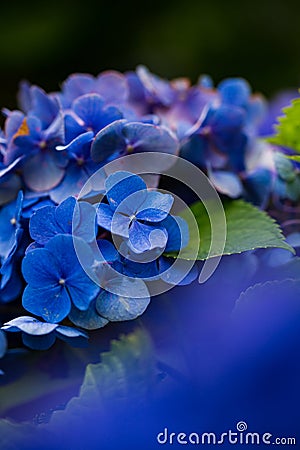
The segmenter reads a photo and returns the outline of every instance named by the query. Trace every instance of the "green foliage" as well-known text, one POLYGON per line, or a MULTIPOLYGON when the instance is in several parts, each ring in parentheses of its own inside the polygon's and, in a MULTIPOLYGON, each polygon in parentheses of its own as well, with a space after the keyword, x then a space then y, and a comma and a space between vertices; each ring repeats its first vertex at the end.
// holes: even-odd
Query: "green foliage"
MULTIPOLYGON (((225 246, 223 254, 228 255, 240 253, 258 248, 266 248, 271 247, 288 249, 293 252, 293 249, 284 241, 284 237, 277 223, 263 211, 258 209, 252 205, 241 200, 229 201, 224 204, 224 208, 227 225, 227 234, 225 246)), ((197 202, 191 206, 191 210, 197 222, 200 235, 200 244, 198 254, 198 260, 205 260, 208 256, 211 243, 211 228, 210 221, 205 208, 201 202, 197 202)), ((198 245, 197 237, 191 233, 189 244, 182 252, 180 256, 183 259, 191 259, 191 255, 194 254, 194 250, 198 245)), ((180 215, 186 220, 190 227, 190 216, 184 210, 180 215)), ((223 253, 217 253, 210 256, 219 256, 223 253)), ((175 256, 173 253, 167 256, 175 256)))
POLYGON ((269 142, 276 145, 289 148, 300 154, 300 99, 296 99, 292 101, 291 105, 283 109, 284 116, 278 118, 278 125, 276 125, 276 135, 268 139, 269 142))

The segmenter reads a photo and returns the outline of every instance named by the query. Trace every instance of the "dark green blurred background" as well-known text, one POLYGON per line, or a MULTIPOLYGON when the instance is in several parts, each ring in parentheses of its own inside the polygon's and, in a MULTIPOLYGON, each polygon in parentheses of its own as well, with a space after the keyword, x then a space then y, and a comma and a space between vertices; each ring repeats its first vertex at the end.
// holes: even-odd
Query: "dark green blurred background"
POLYGON ((200 73, 210 73, 216 82, 227 76, 242 76, 248 79, 256 91, 261 91, 268 96, 280 89, 300 85, 300 3, 289 0, 274 1, 268 0, 255 0, 245 2, 236 0, 153 0, 145 2, 134 0, 120 2, 105 0, 63 1, 41 2, 11 0, 1 3, 0 21, 0 106, 14 107, 18 80, 25 78, 50 90, 55 90, 70 72, 89 72, 96 74, 102 70, 110 68, 121 70, 133 69, 138 64, 143 63, 153 71, 165 77, 189 76, 195 82, 200 73))

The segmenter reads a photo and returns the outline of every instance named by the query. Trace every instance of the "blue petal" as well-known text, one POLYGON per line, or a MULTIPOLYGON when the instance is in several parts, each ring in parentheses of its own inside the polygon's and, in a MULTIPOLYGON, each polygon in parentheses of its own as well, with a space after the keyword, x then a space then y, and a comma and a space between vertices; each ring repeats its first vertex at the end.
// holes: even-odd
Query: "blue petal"
POLYGON ((96 135, 91 147, 91 158, 96 162, 102 162, 125 153, 127 145, 125 137, 122 133, 124 125, 126 122, 126 120, 117 120, 104 128, 96 135))
POLYGON ((65 177, 62 181, 57 187, 50 191, 50 198, 56 203, 60 203, 67 198, 71 196, 77 197, 83 187, 87 181, 89 177, 84 167, 85 166, 80 166, 75 162, 71 162, 69 166, 66 171, 65 177))
POLYGON ((168 240, 165 248, 165 252, 178 251, 183 248, 186 247, 189 241, 189 229, 186 221, 178 216, 173 216, 169 215, 161 224, 167 231, 168 235, 168 240))
MULTIPOLYGON (((61 277, 61 269, 58 264, 58 262, 54 255, 46 248, 32 250, 28 253, 27 253, 22 263, 22 272, 25 279, 27 283, 31 285, 35 288, 43 288, 52 287, 56 286, 58 282, 61 277)), ((62 257, 63 255, 66 253, 62 253, 62 257)), ((53 238, 52 241, 55 239, 57 238, 53 238)))
POLYGON ((144 220, 150 222, 159 222, 166 218, 173 204, 174 200, 173 196, 168 194, 163 194, 159 192, 149 191, 146 198, 143 202, 141 206, 137 209, 136 217, 140 220, 144 220))
POLYGON ((59 334, 68 338, 74 338, 81 337, 88 338, 88 335, 82 331, 72 327, 70 327, 59 325, 56 329, 56 333, 59 334))
MULTIPOLYGON (((24 308, 33 314, 41 317, 48 322, 53 323, 58 323, 68 316, 71 308, 71 302, 69 296, 64 288, 60 286, 55 287, 43 288, 38 289, 27 286, 24 291, 22 300, 22 304, 24 308)), ((26 257, 32 253, 31 251, 26 257)))
POLYGON ((70 153, 80 156, 85 145, 89 144, 93 140, 94 136, 94 134, 92 131, 88 131, 78 136, 74 139, 68 144, 64 146, 60 145, 56 147, 57 152, 58 151, 62 151, 66 150, 70 153))
POLYGON ((95 302, 92 302, 89 307, 86 311, 81 311, 74 307, 71 310, 69 317, 72 323, 85 329, 89 330, 93 330, 101 328, 108 324, 108 320, 98 314, 95 307, 95 302))
POLYGON ((232 198, 237 198, 241 196, 243 192, 243 186, 240 179, 236 174, 232 172, 220 171, 209 171, 209 177, 212 183, 220 193, 227 195, 232 198))
POLYGON ((163 228, 155 227, 142 224, 137 221, 134 221, 129 230, 129 241, 132 248, 135 252, 140 253, 157 247, 160 248, 164 248, 167 242, 168 236, 166 230, 163 228))
POLYGON ((175 93, 169 82, 151 73, 146 67, 141 65, 137 69, 137 74, 139 78, 143 85, 149 100, 155 103, 160 103, 165 106, 170 106, 174 98, 175 93))
MULTIPOLYGON (((147 187, 143 179, 136 175, 129 172, 123 171, 118 171, 118 172, 111 174, 107 179, 105 183, 107 197, 110 204, 115 208, 126 198, 132 194, 139 191, 146 191, 147 187)), ((146 197, 146 192, 141 194, 141 201, 142 197, 146 197)))
POLYGON ((6 338, 4 333, 0 330, 0 358, 2 358, 6 352, 7 347, 7 343, 6 338))
POLYGON ((142 314, 146 309, 148 305, 150 300, 149 298, 143 299, 128 298, 119 296, 102 290, 97 300, 97 311, 108 320, 113 322, 116 321, 121 321, 132 320, 136 318, 142 314))
POLYGON ((95 79, 93 76, 86 74, 74 74, 67 78, 67 79, 63 84, 62 89, 64 102, 66 107, 71 105, 72 101, 76 98, 80 96, 93 91, 95 87, 95 79))
POLYGON ((86 242, 92 242, 96 237, 97 228, 96 225, 96 211, 93 205, 87 202, 81 201, 76 203, 76 208, 75 206, 74 214, 71 218, 73 221, 73 230, 71 229, 73 236, 81 238, 86 242))
POLYGON ((60 225, 61 229, 65 231, 66 234, 72 234, 72 222, 74 210, 76 203, 76 199, 73 197, 68 197, 68 198, 64 200, 61 204, 56 207, 55 212, 55 218, 56 222, 60 225))
POLYGON ((87 127, 96 128, 98 120, 100 115, 101 116, 104 104, 104 101, 100 95, 91 93, 79 97, 72 103, 72 108, 79 118, 80 117, 82 119, 87 127))
POLYGON ((30 234, 33 239, 42 245, 46 243, 59 232, 62 232, 62 230, 58 228, 58 225, 56 220, 55 213, 56 208, 53 206, 44 206, 33 213, 30 220, 29 227, 30 234))
POLYGON ((98 225, 105 229, 109 231, 111 231, 112 220, 114 213, 114 212, 110 206, 104 203, 100 203, 97 208, 97 221, 98 225))
POLYGON ((31 100, 31 104, 30 111, 40 119, 44 129, 45 128, 54 121, 58 113, 59 109, 58 103, 52 98, 48 95, 40 88, 37 86, 32 86, 30 89, 31 100))
POLYGON ((28 316, 22 316, 5 323, 5 326, 17 327, 19 330, 32 335, 45 335, 53 332, 56 328, 58 324, 54 324, 40 321, 35 318, 28 316))
POLYGON ((242 107, 246 106, 250 96, 251 92, 249 84, 243 79, 239 78, 229 78, 231 79, 226 79, 219 84, 218 87, 219 93, 220 91, 222 101, 226 104, 238 106, 242 106, 242 107))
POLYGON ((48 350, 55 342, 56 338, 55 333, 47 334, 49 335, 39 336, 34 336, 23 333, 22 336, 23 343, 28 347, 34 350, 48 350))
POLYGON ((52 189, 60 183, 64 176, 65 170, 57 165, 50 150, 45 152, 39 153, 29 159, 24 165, 23 175, 25 183, 31 190, 39 192, 42 191, 46 191, 52 189))
POLYGON ((197 278, 198 274, 198 269, 195 264, 191 269, 191 262, 183 260, 176 260, 176 265, 174 265, 174 259, 163 257, 159 258, 159 266, 160 278, 167 283, 173 285, 187 285, 193 282, 197 278))
POLYGON ((179 147, 179 143, 175 136, 171 135, 170 131, 162 127, 153 125, 136 122, 130 122, 125 124, 122 132, 127 140, 127 146, 131 147, 138 152, 160 152, 164 153, 177 154, 179 147))
POLYGON ((109 263, 112 263, 119 260, 119 254, 117 250, 112 243, 104 239, 97 240, 97 244, 102 255, 103 259, 101 257, 101 260, 109 263))
POLYGON ((97 88, 97 92, 105 99, 107 103, 114 103, 119 104, 126 101, 128 97, 129 92, 128 85, 126 77, 122 74, 114 71, 110 71, 102 73, 98 77, 96 83, 97 88))
POLYGON ((21 187, 21 180, 19 176, 15 174, 14 174, 9 177, 10 178, 5 177, 5 180, 1 180, 0 187, 0 206, 4 205, 13 200, 16 196, 21 187))

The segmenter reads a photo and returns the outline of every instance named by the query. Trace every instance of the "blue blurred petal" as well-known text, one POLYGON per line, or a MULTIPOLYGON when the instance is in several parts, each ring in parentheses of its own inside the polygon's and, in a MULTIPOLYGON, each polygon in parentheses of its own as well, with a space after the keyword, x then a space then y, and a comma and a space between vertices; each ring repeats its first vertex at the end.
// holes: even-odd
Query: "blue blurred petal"
POLYGON ((60 183, 64 176, 65 170, 56 164, 50 151, 44 151, 46 152, 39 153, 32 157, 24 163, 23 174, 24 180, 28 188, 34 191, 44 191, 52 189, 60 183))
POLYGON ((212 183, 218 191, 232 198, 237 198, 241 196, 243 192, 243 186, 240 179, 236 174, 232 172, 220 171, 209 171, 209 177, 212 183))
POLYGON ((247 105, 251 92, 250 87, 246 80, 239 78, 230 78, 222 81, 218 86, 218 90, 221 96, 222 102, 226 104, 244 107, 247 105))
POLYGON ((104 98, 107 103, 114 103, 118 104, 122 103, 126 101, 128 97, 129 91, 128 85, 126 77, 122 74, 115 71, 106 71, 108 72, 101 73, 98 77, 96 83, 97 88, 97 92, 104 98))
POLYGON ((7 347, 7 343, 6 338, 4 333, 0 330, 0 358, 2 358, 6 352, 7 347))

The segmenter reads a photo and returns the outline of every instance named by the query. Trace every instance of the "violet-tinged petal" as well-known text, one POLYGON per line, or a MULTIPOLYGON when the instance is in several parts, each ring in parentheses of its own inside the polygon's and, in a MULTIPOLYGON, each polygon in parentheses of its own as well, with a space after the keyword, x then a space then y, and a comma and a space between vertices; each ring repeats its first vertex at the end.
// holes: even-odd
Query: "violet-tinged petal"
POLYGON ((73 101, 72 108, 79 118, 80 117, 82 119, 87 127, 96 128, 99 116, 101 116, 104 104, 104 101, 100 95, 96 94, 86 94, 73 101))
POLYGON ((118 104, 123 103, 128 99, 129 89, 126 77, 122 74, 118 72, 114 71, 108 71, 100 74, 97 79, 96 84, 97 88, 97 92, 104 98, 107 103, 114 103, 118 104))
POLYGON ((46 152, 39 153, 32 157, 24 164, 23 173, 24 180, 27 186, 32 190, 38 192, 52 189, 60 183, 64 176, 65 170, 62 168, 57 166, 50 151, 44 151, 46 152))

